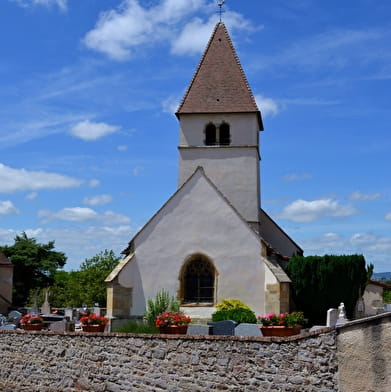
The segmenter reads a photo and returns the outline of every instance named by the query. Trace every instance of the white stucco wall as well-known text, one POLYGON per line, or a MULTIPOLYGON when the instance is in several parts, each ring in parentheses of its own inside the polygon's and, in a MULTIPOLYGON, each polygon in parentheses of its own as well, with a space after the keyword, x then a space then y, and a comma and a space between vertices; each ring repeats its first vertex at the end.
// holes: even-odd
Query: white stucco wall
POLYGON ((121 271, 118 281, 133 285, 133 300, 132 315, 144 314, 146 298, 155 298, 156 293, 163 288, 176 296, 180 286, 179 275, 184 261, 193 254, 198 253, 206 255, 213 263, 217 271, 217 302, 223 298, 239 298, 253 308, 258 315, 264 312, 264 289, 265 269, 261 254, 261 243, 258 237, 225 201, 203 175, 202 171, 198 171, 189 181, 151 220, 134 239, 135 255, 129 265, 121 271))
POLYGON ((258 145, 259 129, 258 116, 254 113, 241 113, 235 114, 222 113, 218 114, 192 114, 180 115, 179 146, 203 146, 205 139, 205 128, 208 123, 212 122, 217 126, 224 122, 228 123, 230 125, 231 145, 235 146, 258 145))
POLYGON ((247 221, 258 222, 259 218, 260 198, 259 161, 257 148, 237 147, 238 148, 222 147, 207 147, 191 149, 179 149, 179 187, 183 184, 196 169, 199 166, 203 167, 207 175, 224 195, 247 221))
POLYGON ((259 127, 258 118, 255 113, 222 113, 218 114, 188 114, 180 116, 179 149, 179 164, 178 187, 180 187, 199 166, 203 167, 207 175, 247 221, 252 222, 259 222, 260 191, 259 144, 259 127), (224 122, 229 124, 230 128, 231 141, 230 146, 205 146, 205 126, 212 121, 217 127, 224 122))

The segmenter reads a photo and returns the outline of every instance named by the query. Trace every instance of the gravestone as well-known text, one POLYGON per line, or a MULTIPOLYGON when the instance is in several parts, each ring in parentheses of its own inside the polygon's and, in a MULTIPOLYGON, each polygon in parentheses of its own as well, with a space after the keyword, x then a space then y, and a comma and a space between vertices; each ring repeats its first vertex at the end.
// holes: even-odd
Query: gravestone
POLYGON ((240 323, 240 324, 236 326, 234 332, 235 336, 263 336, 261 331, 259 327, 260 326, 256 324, 246 323, 240 323))
POLYGON ((71 320, 75 319, 74 318, 74 313, 73 308, 65 308, 65 309, 64 313, 66 318, 68 317, 71 320))
POLYGON ((236 327, 238 323, 234 321, 230 320, 223 320, 225 321, 221 321, 213 323, 213 330, 212 334, 215 335, 223 335, 234 336, 235 332, 235 327, 236 327))
POLYGON ((8 320, 12 322, 12 323, 17 325, 22 317, 22 313, 18 312, 20 311, 13 310, 15 311, 11 311, 8 315, 8 320))
POLYGON ((200 336, 210 335, 212 327, 210 326, 204 325, 190 324, 188 327, 187 331, 187 335, 202 335, 200 336))
POLYGON ((49 326, 50 331, 57 332, 65 332, 66 330, 66 323, 67 323, 66 319, 64 319, 60 321, 57 321, 50 323, 50 328, 49 326))
POLYGON ((335 327, 338 317, 338 310, 334 308, 330 308, 327 312, 327 317, 326 326, 329 327, 335 327))

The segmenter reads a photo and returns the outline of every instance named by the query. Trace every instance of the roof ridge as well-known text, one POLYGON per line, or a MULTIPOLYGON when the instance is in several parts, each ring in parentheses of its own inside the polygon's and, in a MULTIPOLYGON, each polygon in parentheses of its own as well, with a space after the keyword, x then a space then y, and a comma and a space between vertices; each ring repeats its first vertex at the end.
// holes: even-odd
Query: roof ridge
MULTIPOLYGON (((249 83, 243 68, 240 61, 239 57, 236 51, 231 38, 225 25, 223 22, 220 22, 224 28, 224 32, 228 41, 229 45, 230 43, 231 50, 238 65, 247 88, 254 105, 259 109, 253 94, 249 83)), ((217 30, 217 25, 216 28, 217 30)))
POLYGON ((189 93, 198 73, 204 60, 209 49, 218 27, 221 22, 218 22, 215 26, 214 30, 208 41, 208 42, 204 50, 200 60, 194 73, 190 83, 182 100, 178 108, 176 113, 179 113, 181 108, 183 105, 189 93))

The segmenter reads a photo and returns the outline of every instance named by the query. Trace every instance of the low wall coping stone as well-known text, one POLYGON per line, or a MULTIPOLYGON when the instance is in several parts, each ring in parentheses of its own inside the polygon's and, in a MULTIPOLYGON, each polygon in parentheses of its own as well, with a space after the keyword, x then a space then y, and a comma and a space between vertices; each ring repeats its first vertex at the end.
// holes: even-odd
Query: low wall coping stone
POLYGON ((243 341, 266 342, 277 342, 281 343, 294 341, 308 338, 331 332, 336 328, 327 327, 311 332, 305 332, 297 335, 286 337, 269 337, 237 336, 215 335, 179 335, 143 334, 112 332, 104 332, 100 333, 98 332, 86 333, 81 331, 79 332, 67 332, 45 331, 25 331, 20 329, 16 329, 11 331, 5 330, 0 330, 0 334, 39 334, 48 335, 71 336, 82 336, 88 338, 92 337, 111 338, 115 337, 118 338, 133 338, 154 339, 163 339, 170 340, 174 339, 187 340, 225 341, 243 341))

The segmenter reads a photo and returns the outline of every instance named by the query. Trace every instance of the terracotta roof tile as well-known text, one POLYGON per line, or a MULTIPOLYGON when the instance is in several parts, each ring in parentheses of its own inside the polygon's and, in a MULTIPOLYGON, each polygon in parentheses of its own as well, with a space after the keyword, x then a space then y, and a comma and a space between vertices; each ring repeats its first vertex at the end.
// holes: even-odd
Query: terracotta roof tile
POLYGON ((260 127, 262 130, 262 122, 260 113, 240 63, 226 28, 222 22, 217 24, 188 89, 177 112, 177 115, 188 113, 229 113, 252 112, 259 114, 260 127))

